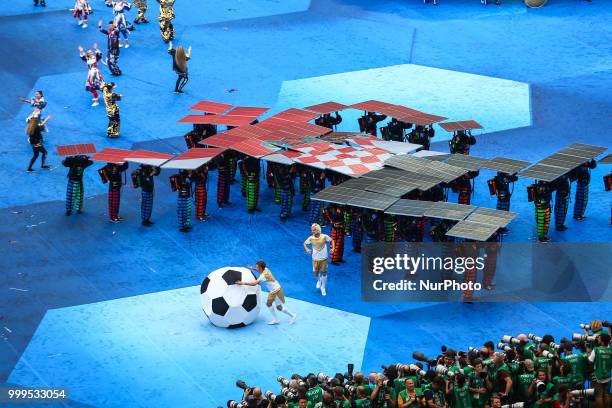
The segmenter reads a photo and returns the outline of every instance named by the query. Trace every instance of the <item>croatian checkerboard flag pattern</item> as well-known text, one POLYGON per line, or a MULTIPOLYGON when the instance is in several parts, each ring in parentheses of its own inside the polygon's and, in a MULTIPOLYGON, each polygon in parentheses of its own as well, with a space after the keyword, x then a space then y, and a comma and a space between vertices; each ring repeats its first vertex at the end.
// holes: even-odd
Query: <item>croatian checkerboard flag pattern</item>
POLYGON ((366 148, 360 149, 355 147, 336 145, 337 146, 325 151, 313 150, 295 158, 294 160, 303 164, 323 169, 327 169, 351 176, 358 176, 382 168, 385 160, 393 155, 384 150, 376 148, 366 148))

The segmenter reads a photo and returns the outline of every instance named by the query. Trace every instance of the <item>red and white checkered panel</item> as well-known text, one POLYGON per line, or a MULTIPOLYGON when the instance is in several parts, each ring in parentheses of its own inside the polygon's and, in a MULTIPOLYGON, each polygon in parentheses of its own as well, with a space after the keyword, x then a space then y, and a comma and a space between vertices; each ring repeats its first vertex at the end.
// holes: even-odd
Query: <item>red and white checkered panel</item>
POLYGON ((307 107, 304 109, 318 113, 322 115, 323 114, 339 111, 348 108, 348 106, 335 102, 331 101, 307 107))
POLYGON ((190 107, 191 110, 196 110, 208 113, 217 114, 221 114, 231 109, 233 105, 229 104, 215 102, 209 101, 201 101, 196 104, 190 107))
POLYGON ((377 148, 365 149, 358 149, 346 146, 340 149, 333 149, 322 153, 314 154, 304 154, 295 158, 295 160, 303 164, 322 169, 327 169, 351 176, 356 176, 380 169, 384 166, 384 161, 392 155, 387 152, 377 148))
POLYGON ((448 122, 440 123, 440 126, 444 129, 449 132, 455 132, 453 131, 464 130, 481 129, 484 127, 474 120, 467 120, 463 121, 448 122))
POLYGON ((91 144, 77 144, 71 145, 57 146, 57 151, 59 156, 68 156, 87 155, 95 153, 96 151, 95 145, 90 143, 91 144))

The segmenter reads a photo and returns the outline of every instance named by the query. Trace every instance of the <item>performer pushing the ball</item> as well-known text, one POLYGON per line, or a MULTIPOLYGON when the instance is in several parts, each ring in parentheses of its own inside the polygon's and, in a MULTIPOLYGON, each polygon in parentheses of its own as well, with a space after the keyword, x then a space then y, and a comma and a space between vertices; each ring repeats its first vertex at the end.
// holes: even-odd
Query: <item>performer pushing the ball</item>
POLYGON ((251 282, 239 281, 235 284, 242 285, 254 286, 260 283, 265 283, 269 292, 266 304, 273 318, 268 324, 272 325, 279 324, 276 312, 272 304, 276 301, 276 309, 290 316, 289 324, 293 324, 295 322, 297 315, 292 313, 283 306, 285 303, 285 297, 281 287, 277 280, 275 279, 270 270, 266 267, 266 263, 262 260, 257 262, 255 267, 251 266, 247 266, 245 267, 260 274, 259 278, 251 282))

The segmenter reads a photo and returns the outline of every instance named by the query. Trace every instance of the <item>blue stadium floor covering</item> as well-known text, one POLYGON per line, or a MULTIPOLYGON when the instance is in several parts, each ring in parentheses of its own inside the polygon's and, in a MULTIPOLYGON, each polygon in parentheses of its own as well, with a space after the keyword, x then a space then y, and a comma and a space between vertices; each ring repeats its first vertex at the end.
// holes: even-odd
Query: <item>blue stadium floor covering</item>
MULTIPOLYGON (((343 371, 349 361, 365 371, 378 369, 383 364, 409 360, 413 350, 434 354, 442 344, 462 349, 519 332, 551 333, 558 338, 572 334, 579 322, 612 316, 612 303, 520 303, 476 304, 426 303, 365 303, 360 300, 360 256, 346 251, 346 263, 331 267, 327 298, 321 297, 310 274, 310 261, 301 246, 309 231, 307 218, 296 202, 291 219, 282 224, 269 189, 262 190, 260 213, 248 215, 237 184, 232 185, 232 207, 215 208, 216 174, 210 174, 208 218, 187 235, 177 231, 175 195, 170 192, 167 171, 157 179, 153 228, 140 227, 139 193, 126 186, 122 198, 123 224, 107 222, 105 190, 94 169, 87 170, 84 215, 64 217, 65 172, 54 150, 57 145, 89 141, 102 147, 143 148, 174 153, 185 149, 179 136, 189 130, 176 122, 194 102, 204 99, 251 106, 269 106, 273 111, 331 100, 348 103, 374 98, 419 108, 457 120, 474 118, 486 126, 472 153, 483 157, 505 156, 534 162, 574 141, 611 147, 612 74, 612 6, 603 1, 553 0, 542 10, 527 10, 519 0, 506 0, 502 6, 481 6, 478 0, 442 0, 439 8, 414 0, 179 1, 176 8, 177 44, 193 45, 189 83, 183 96, 171 93, 175 78, 157 27, 157 4, 150 0, 149 25, 137 27, 118 61, 125 74, 117 79, 122 119, 122 138, 112 141, 105 138, 106 118, 103 107, 90 108, 90 95, 84 91, 85 65, 78 57, 77 45, 89 47, 96 41, 105 50, 105 39, 94 27, 79 28, 68 10, 74 2, 50 0, 46 9, 35 9, 26 0, 0 10, 0 80, 0 122, 4 137, 0 139, 0 251, 0 383, 28 386, 65 386, 71 391, 69 406, 190 406, 213 407, 239 395, 235 379, 276 390, 275 376, 308 371, 343 371), (296 325, 266 326, 266 309, 252 326, 232 331, 211 327, 201 311, 197 287, 207 273, 222 266, 250 264, 262 257, 267 261, 299 315, 296 325), (44 90, 52 118, 46 140, 52 171, 24 172, 31 153, 22 129, 30 108, 19 103, 17 97, 31 95, 36 88, 44 90)), ((604 191, 602 177, 611 169, 600 166, 593 171, 587 219, 577 223, 568 216, 567 232, 550 231, 554 242, 610 242, 610 194, 604 191)), ((533 241, 534 234, 533 205, 526 200, 526 181, 517 182, 511 208, 519 213, 506 242, 533 241)), ((493 173, 483 171, 477 181, 474 204, 494 208, 485 182, 493 173)), ((101 0, 93 0, 92 23, 112 18, 101 0)), ((444 132, 439 129, 432 149, 447 151, 444 132)), ((355 119, 349 114, 339 130, 356 130, 355 119)), ((105 66, 101 68, 107 80, 111 77, 105 66)))

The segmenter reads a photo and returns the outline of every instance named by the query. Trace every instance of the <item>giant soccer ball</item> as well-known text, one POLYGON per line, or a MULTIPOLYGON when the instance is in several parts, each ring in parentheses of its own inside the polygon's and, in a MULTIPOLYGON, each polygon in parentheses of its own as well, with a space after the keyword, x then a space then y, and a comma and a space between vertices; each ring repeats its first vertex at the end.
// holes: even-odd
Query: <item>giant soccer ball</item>
POLYGON ((223 267, 212 272, 203 280, 200 291, 203 310, 212 324, 219 327, 232 328, 243 327, 253 322, 259 314, 261 305, 260 300, 261 290, 259 285, 254 286, 238 285, 234 283, 238 281, 251 282, 257 280, 249 269, 242 267, 223 267))

